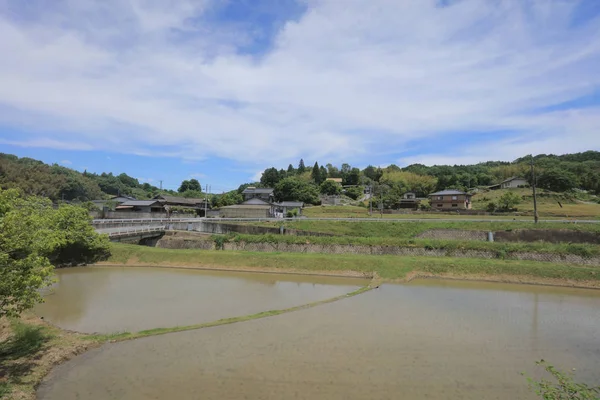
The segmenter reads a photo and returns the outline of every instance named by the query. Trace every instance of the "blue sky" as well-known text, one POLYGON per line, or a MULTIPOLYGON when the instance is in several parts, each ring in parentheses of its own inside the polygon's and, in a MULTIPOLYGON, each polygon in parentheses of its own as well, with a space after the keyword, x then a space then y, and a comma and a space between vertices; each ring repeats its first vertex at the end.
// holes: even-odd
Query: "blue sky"
POLYGON ((0 0, 0 53, 7 56, 0 58, 0 151, 95 172, 124 173, 174 190, 183 179, 195 177, 217 192, 232 189, 259 176, 260 171, 273 165, 282 168, 303 158, 307 163, 346 162, 356 166, 422 163, 470 163, 489 160, 511 160, 529 153, 563 153, 600 149, 600 1, 592 0, 505 1, 499 0, 370 0, 321 1, 317 0, 69 0, 41 1, 0 0))

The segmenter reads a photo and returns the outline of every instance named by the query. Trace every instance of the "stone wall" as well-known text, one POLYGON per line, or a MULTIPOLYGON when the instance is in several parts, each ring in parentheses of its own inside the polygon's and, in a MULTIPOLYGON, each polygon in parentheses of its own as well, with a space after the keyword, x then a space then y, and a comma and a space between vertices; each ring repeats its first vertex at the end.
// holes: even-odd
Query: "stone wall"
POLYGON ((518 230, 494 232, 495 241, 502 242, 515 242, 519 241, 524 242, 531 242, 542 241, 552 243, 581 243, 600 244, 600 233, 562 229, 556 229, 552 230, 546 229, 541 230, 523 229, 518 229, 518 230))

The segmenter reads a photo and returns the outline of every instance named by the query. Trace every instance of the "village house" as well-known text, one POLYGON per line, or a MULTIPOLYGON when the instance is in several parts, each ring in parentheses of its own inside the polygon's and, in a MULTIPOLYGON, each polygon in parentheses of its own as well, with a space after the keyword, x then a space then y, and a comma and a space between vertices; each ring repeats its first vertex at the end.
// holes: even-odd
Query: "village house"
POLYGON ((161 213, 165 211, 163 204, 157 200, 130 200, 132 201, 127 201, 116 206, 116 211, 124 211, 146 213, 161 213))
POLYGON ((304 202, 292 201, 283 201, 278 203, 272 203, 274 216, 284 218, 289 216, 288 212, 289 213, 294 213, 298 216, 302 215, 302 210, 304 206, 304 202))
POLYGON ((221 206, 219 216, 223 218, 284 218, 288 216, 288 213, 294 213, 298 216, 302 215, 302 210, 304 206, 303 202, 290 201, 274 202, 267 202, 258 198, 252 198, 240 204, 222 207, 221 206))
POLYGON ((219 216, 223 218, 273 218, 273 207, 270 203, 260 199, 261 198, 252 198, 242 203, 234 205, 221 207, 220 210, 219 216))
POLYGON ((250 200, 256 198, 262 200, 266 202, 271 202, 273 199, 273 195, 274 189, 270 188, 264 188, 248 187, 242 192, 245 201, 250 200))
POLYGON ((179 211, 196 214, 200 216, 204 216, 205 208, 210 209, 210 202, 207 203, 205 198, 187 198, 168 195, 161 194, 154 197, 154 199, 160 202, 168 213, 179 212, 179 211))
POLYGON ((410 209, 417 210, 422 200, 426 200, 422 198, 418 198, 415 193, 409 192, 403 195, 399 202, 399 208, 402 209, 410 209))
POLYGON ((471 194, 456 190, 443 190, 429 195, 430 202, 432 209, 443 210, 460 210, 471 209, 472 205, 471 200, 471 194))
POLYGON ((493 190, 502 189, 514 188, 525 187, 529 186, 529 182, 524 178, 516 177, 512 177, 510 178, 505 180, 500 183, 495 185, 489 186, 489 189, 493 190))

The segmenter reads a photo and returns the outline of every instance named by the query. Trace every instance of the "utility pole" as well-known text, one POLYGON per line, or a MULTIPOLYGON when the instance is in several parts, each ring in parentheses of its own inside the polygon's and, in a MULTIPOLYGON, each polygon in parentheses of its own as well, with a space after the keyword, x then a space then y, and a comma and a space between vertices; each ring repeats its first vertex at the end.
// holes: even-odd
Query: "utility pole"
POLYGON ((164 181, 160 180, 160 189, 162 192, 163 188, 163 182, 164 181))
POLYGON ((208 195, 208 184, 206 184, 205 195, 205 218, 207 217, 208 195))
POLYGON ((530 168, 531 166, 532 186, 533 194, 534 216, 534 221, 537 225, 539 219, 537 209, 536 185, 536 180, 534 168, 534 159, 532 153, 531 155, 531 161, 530 168))
POLYGON ((372 216, 372 205, 373 187, 371 182, 369 185, 369 215, 372 216))
POLYGON ((383 206, 384 208, 383 199, 383 185, 380 185, 380 196, 379 200, 380 204, 380 218, 383 218, 383 206))

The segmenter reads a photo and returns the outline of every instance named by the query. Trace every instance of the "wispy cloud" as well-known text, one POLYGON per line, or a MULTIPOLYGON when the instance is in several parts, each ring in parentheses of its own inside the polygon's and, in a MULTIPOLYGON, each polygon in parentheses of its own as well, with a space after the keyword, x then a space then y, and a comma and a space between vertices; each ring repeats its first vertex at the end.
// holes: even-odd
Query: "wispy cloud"
POLYGON ((72 162, 69 160, 65 160, 67 159, 60 161, 60 164, 65 165, 72 165, 72 162))
POLYGON ((303 157, 318 160, 372 162, 373 153, 401 150, 417 142, 430 147, 425 157, 446 162, 496 158, 509 159, 527 152, 565 152, 600 148, 598 102, 585 106, 554 107, 594 93, 600 86, 600 40, 600 20, 597 14, 581 18, 579 9, 585 1, 506 1, 462 0, 441 8, 436 0, 309 2, 303 15, 281 24, 270 39, 271 47, 256 54, 249 54, 247 44, 253 27, 225 24, 210 17, 216 2, 184 0, 165 2, 142 0, 123 1, 61 0, 49 7, 10 0, 0 0, 0 52, 12 56, 0 59, 0 109, 0 123, 26 130, 26 138, 15 140, 0 139, 0 143, 74 150, 96 149, 153 155, 162 153, 186 159, 220 157, 256 165, 276 165, 303 157), (436 143, 450 135, 462 145, 450 153, 436 143), (514 144, 495 138, 497 131, 508 132, 514 144), (476 136, 481 146, 468 144, 476 136))

